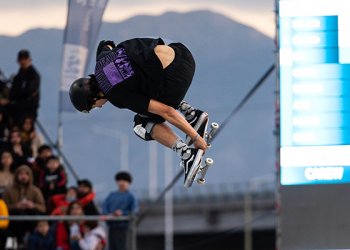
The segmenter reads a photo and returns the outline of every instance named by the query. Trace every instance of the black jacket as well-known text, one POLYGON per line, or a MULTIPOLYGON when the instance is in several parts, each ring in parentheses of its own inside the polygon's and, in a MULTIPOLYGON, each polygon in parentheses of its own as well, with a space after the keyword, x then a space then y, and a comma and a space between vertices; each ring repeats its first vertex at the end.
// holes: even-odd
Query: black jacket
MULTIPOLYGON (((99 212, 93 200, 93 198, 91 201, 86 204, 83 208, 85 216, 86 215, 99 215, 99 212)), ((78 199, 81 199, 85 197, 90 194, 92 193, 87 193, 89 194, 83 194, 85 195, 80 194, 78 195, 78 199)))
POLYGON ((14 78, 10 91, 10 104, 12 112, 20 112, 30 114, 36 116, 36 113, 39 106, 40 88, 40 76, 36 69, 32 66, 28 67, 30 68, 24 69, 20 69, 16 76, 14 78))
POLYGON ((41 172, 40 183, 39 185, 42 190, 44 197, 47 199, 53 195, 66 193, 66 189, 67 179, 66 173, 63 167, 62 166, 53 172, 51 172, 46 168, 45 170, 41 172), (53 185, 53 189, 50 189, 51 184, 53 185))
POLYGON ((0 152, 2 152, 5 150, 10 151, 14 158, 14 163, 17 167, 23 164, 28 164, 28 159, 32 157, 32 149, 26 145, 22 143, 21 142, 21 147, 23 154, 24 155, 21 155, 17 154, 14 150, 14 145, 10 143, 12 142, 6 142, 6 141, 0 143, 0 152))
POLYGON ((55 237, 55 231, 51 229, 50 229, 47 235, 45 236, 36 231, 35 231, 29 236, 28 240, 28 244, 27 249, 30 250, 56 250, 55 237))

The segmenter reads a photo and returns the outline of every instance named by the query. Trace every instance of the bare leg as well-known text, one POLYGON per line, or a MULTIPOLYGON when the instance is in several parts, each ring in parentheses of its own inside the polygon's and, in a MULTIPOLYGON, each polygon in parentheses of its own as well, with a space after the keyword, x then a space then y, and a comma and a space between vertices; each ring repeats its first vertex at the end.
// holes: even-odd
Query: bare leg
POLYGON ((186 143, 184 143, 182 139, 177 136, 174 132, 167 124, 163 123, 159 124, 156 124, 152 130, 152 138, 156 140, 159 143, 169 148, 170 148, 182 158, 180 159, 188 159, 191 155, 191 150, 186 143))
POLYGON ((161 144, 169 148, 171 148, 178 139, 178 137, 168 125, 164 123, 159 123, 161 124, 156 124, 152 130, 152 138, 154 139, 161 144))

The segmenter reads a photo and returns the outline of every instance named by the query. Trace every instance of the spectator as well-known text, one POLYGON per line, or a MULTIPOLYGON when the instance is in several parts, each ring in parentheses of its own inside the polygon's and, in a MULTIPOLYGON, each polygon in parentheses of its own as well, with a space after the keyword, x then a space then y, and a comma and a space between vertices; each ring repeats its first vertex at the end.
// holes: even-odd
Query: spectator
POLYGON ((24 144, 23 145, 20 132, 18 129, 14 129, 10 131, 9 141, 4 145, 3 146, 3 150, 8 150, 13 154, 14 158, 14 162, 18 165, 27 164, 29 159, 32 157, 32 153, 31 149, 24 144))
POLYGON ((0 69, 0 106, 1 108, 5 108, 5 107, 9 102, 9 95, 10 89, 8 85, 11 81, 11 79, 8 79, 2 71, 0 69))
POLYGON ((52 196, 58 194, 62 194, 66 193, 66 186, 67 180, 66 173, 57 156, 51 156, 47 161, 45 170, 42 172, 40 180, 40 186, 43 191, 44 196, 47 202, 51 197, 52 196))
POLYGON ((19 125, 19 123, 24 117, 31 116, 35 122, 37 115, 37 111, 39 107, 40 81, 40 77, 36 69, 33 67, 31 58, 29 50, 21 50, 18 54, 17 61, 20 67, 20 68, 16 76, 14 77, 10 91, 9 113, 12 121, 12 125, 19 125))
POLYGON ((71 187, 67 190, 66 194, 60 194, 52 196, 51 200, 52 204, 52 207, 55 209, 50 213, 53 215, 61 215, 66 214, 66 211, 68 206, 71 202, 78 201, 83 207, 83 208, 95 198, 95 193, 92 192, 85 196, 79 199, 78 198, 78 189, 75 187, 71 187))
POLYGON ((50 227, 47 221, 38 221, 35 231, 31 233, 28 239, 27 250, 56 250, 56 247, 55 236, 54 232, 50 227))
MULTIPOLYGON (((56 228, 56 246, 58 249, 65 250, 80 250, 79 245, 79 238, 80 240, 82 233, 83 235, 83 221, 68 221, 66 222, 58 222, 56 228)), ((81 216, 84 215, 83 209, 82 205, 78 202, 72 202, 68 207, 67 211, 67 215, 77 216, 81 216)))
POLYGON ((7 151, 3 151, 1 154, 0 165, 0 193, 3 193, 5 189, 12 185, 13 183, 13 172, 15 168, 13 156, 12 156, 11 152, 7 151))
MULTIPOLYGON (((78 189, 77 188, 72 186, 68 188, 66 193, 64 194, 59 194, 52 196, 51 201, 53 209, 54 208, 52 212, 50 213, 53 215, 62 215, 66 214, 67 210, 68 207, 71 202, 73 202, 77 201, 78 191, 78 189)), ((80 202, 79 200, 80 204, 83 204, 80 202)))
MULTIPOLYGON (((40 190, 32 184, 32 173, 30 167, 23 165, 18 167, 14 175, 14 182, 12 186, 6 189, 3 195, 3 198, 7 205, 9 209, 10 215, 31 215, 42 214, 46 211, 44 198, 40 190)), ((16 237, 20 248, 23 247, 23 237, 27 232, 31 232, 35 226, 32 222, 18 221, 11 221, 9 228, 9 236, 16 237)))
MULTIPOLYGON (((124 216, 130 215, 136 212, 138 208, 137 200, 134 196, 129 190, 129 186, 132 182, 132 178, 130 174, 126 172, 120 172, 115 175, 115 179, 117 183, 118 190, 110 193, 104 202, 102 207, 103 209, 103 214, 107 215, 124 216)), ((109 235, 113 235, 113 237, 109 237, 109 250, 126 250, 127 237, 128 223, 127 221, 122 221, 118 222, 114 221, 115 222, 108 222, 109 231, 109 235)))
POLYGON ((106 244, 106 234, 104 228, 100 226, 99 225, 97 221, 86 221, 83 226, 84 233, 84 237, 79 240, 79 245, 81 250, 102 250, 105 248, 106 244))
POLYGON ((11 81, 11 79, 8 79, 0 69, 0 144, 3 145, 6 140, 7 140, 9 131, 8 127, 8 123, 7 106, 9 102, 9 90, 10 92, 9 84, 11 81))
POLYGON ((44 142, 43 138, 39 132, 38 134, 35 130, 35 126, 33 118, 29 117, 25 117, 21 125, 21 131, 22 141, 27 147, 31 148, 31 149, 33 153, 33 157, 36 157, 38 153, 38 149, 44 142))
MULTIPOLYGON (((6 230, 9 224, 9 221, 7 220, 0 220, 0 249, 5 249, 6 241, 6 230)), ((8 216, 9 214, 8 209, 6 204, 2 198, 0 198, 0 216, 8 216)))
POLYGON ((8 134, 8 126, 7 121, 6 112, 5 108, 0 106, 0 142, 3 143, 7 140, 8 134))
POLYGON ((38 155, 32 165, 33 174, 34 180, 34 184, 39 187, 39 185, 41 173, 45 171, 46 165, 47 160, 53 155, 53 152, 50 146, 46 145, 43 145, 38 148, 38 155))
POLYGON ((94 202, 95 194, 93 191, 93 187, 91 182, 89 180, 85 179, 78 181, 78 198, 79 200, 84 199, 84 214, 89 215, 98 215, 99 213, 94 202))

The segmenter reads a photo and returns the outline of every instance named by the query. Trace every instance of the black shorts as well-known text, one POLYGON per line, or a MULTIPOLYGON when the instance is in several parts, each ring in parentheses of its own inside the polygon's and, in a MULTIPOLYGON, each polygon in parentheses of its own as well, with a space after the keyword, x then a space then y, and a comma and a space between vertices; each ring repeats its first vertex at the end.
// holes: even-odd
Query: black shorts
POLYGON ((184 98, 191 84, 195 71, 195 62, 193 57, 191 53, 183 44, 179 43, 173 43, 168 45, 175 50, 175 57, 172 63, 164 69, 163 82, 163 91, 161 95, 157 99, 157 100, 174 108, 177 109, 180 103, 184 98))
MULTIPOLYGON (((163 90, 160 96, 154 99, 158 101, 177 109, 179 105, 184 98, 191 84, 195 71, 195 62, 193 57, 190 51, 183 44, 179 43, 172 43, 168 45, 175 50, 175 57, 173 61, 164 69, 163 80, 163 90)), ((155 124, 159 123, 163 123, 165 120, 159 116, 146 116, 137 114, 134 119, 134 131, 136 135, 145 140, 153 140, 151 133, 153 128, 155 124)))

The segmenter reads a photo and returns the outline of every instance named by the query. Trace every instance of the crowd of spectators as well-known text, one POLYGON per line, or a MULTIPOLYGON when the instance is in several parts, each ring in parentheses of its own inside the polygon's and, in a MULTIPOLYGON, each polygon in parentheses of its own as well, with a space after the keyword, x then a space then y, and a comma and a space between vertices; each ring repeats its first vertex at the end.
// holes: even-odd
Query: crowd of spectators
MULTIPOLYGON (((0 70, 0 216, 7 215, 23 215, 27 216, 36 215, 99 215, 100 213, 94 202, 95 196, 92 183, 86 179, 79 180, 76 186, 67 187, 67 176, 65 168, 50 146, 45 144, 42 137, 35 128, 35 124, 38 114, 40 91, 40 77, 37 71, 33 66, 29 51, 21 50, 18 54, 17 61, 20 67, 18 73, 8 81, 0 70)), ((109 235, 113 235, 108 240, 104 228, 96 221, 57 221, 53 222, 41 221, 8 221, 0 220, 0 249, 4 249, 9 242, 13 239, 12 246, 16 245, 16 249, 41 250, 102 250, 109 243, 111 250, 125 250, 128 224, 127 222, 109 222, 109 235)), ((115 176, 119 190, 111 193, 103 204, 102 213, 115 216, 128 215, 137 211, 137 203, 134 197, 129 191, 129 185, 132 181, 130 173, 122 172, 115 176)))

